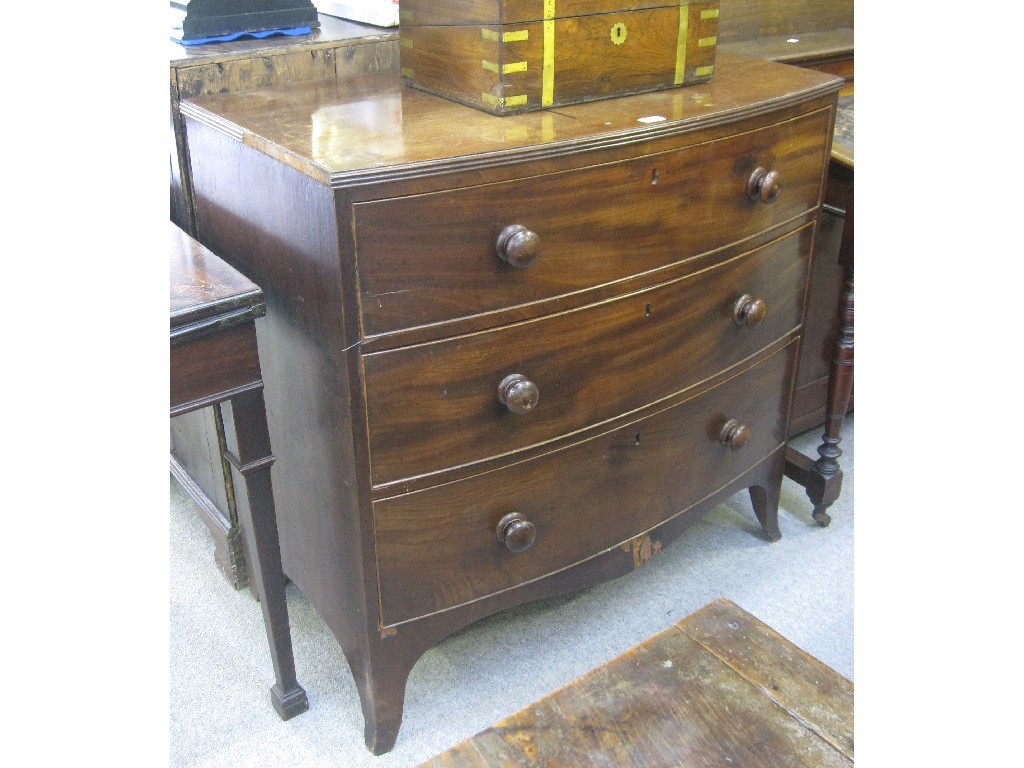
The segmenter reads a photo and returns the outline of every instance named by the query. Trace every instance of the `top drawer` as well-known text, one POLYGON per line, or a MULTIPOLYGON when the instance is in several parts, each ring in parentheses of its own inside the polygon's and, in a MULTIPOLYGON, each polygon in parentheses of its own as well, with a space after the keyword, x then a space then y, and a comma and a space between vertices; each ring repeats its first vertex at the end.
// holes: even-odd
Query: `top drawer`
MULTIPOLYGON (((599 286, 672 264, 745 238, 789 220, 817 206, 831 111, 822 110, 775 125, 673 151, 577 170, 511 181, 353 205, 362 324, 364 337, 527 304, 599 286), (502 260, 495 251, 500 235, 511 225, 520 225, 539 239, 539 255, 531 265, 520 269, 502 260), (757 168, 777 172, 778 198, 768 203, 747 194, 749 180, 757 168)), ((524 234, 509 246, 511 260, 529 257, 531 235, 524 234)))

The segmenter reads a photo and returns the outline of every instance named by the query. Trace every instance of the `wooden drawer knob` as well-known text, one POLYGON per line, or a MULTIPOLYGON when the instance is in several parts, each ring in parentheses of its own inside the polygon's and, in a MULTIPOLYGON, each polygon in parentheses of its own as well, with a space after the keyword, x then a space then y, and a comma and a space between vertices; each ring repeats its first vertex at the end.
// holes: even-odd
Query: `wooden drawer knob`
POLYGON ((511 374, 502 380, 498 388, 498 397, 501 403, 511 412, 517 414, 525 414, 533 410, 539 401, 539 387, 522 374, 511 374))
POLYGON ((540 254, 540 237, 534 232, 519 224, 507 226, 499 235, 496 242, 496 252, 500 259, 515 268, 523 269, 528 267, 534 263, 540 254))
POLYGON ((731 419, 726 422, 721 431, 720 436, 721 443, 729 446, 733 451, 738 450, 748 443, 751 437, 751 432, 750 428, 734 419, 731 419))
POLYGON ((497 539, 504 544, 511 553, 520 553, 531 547, 536 538, 536 527, 519 512, 512 512, 501 518, 496 528, 497 539))
POLYGON ((767 313, 767 303, 762 299, 758 299, 748 294, 744 294, 737 301, 734 308, 734 318, 737 325, 745 325, 749 328, 754 328, 760 325, 766 317, 767 313))
POLYGON ((770 171, 758 166, 754 171, 747 183, 747 194, 751 199, 758 200, 766 204, 773 203, 779 196, 782 190, 780 173, 774 169, 770 171))

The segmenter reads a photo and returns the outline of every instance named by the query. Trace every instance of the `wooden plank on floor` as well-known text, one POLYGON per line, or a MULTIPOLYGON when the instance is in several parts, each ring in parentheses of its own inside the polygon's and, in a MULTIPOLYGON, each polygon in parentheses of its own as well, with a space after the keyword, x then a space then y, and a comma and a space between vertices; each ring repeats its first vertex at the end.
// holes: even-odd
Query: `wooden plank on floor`
POLYGON ((852 764, 852 689, 829 677, 841 678, 730 602, 718 601, 461 744, 423 764, 432 768, 573 768, 587 766, 615 768, 664 766, 770 768, 848 766, 852 764), (847 709, 850 714, 849 751, 842 737, 847 709), (791 702, 791 698, 820 691, 815 702, 791 702), (833 704, 841 711, 833 717, 826 712, 833 704), (806 682, 794 679, 807 672, 812 676, 806 682), (715 635, 715 626, 727 630, 715 635))
POLYGON ((729 601, 719 600, 678 622, 676 626, 758 688, 849 758, 854 758, 854 690, 853 683, 787 640, 770 627, 729 601))

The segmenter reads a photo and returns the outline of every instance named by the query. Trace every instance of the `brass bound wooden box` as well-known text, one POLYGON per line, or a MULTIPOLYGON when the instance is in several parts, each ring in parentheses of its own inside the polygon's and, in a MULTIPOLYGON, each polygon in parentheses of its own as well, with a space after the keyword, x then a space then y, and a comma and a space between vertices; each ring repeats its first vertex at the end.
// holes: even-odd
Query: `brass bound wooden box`
POLYGON ((453 0, 402 0, 400 14, 401 67, 404 81, 411 86, 499 115, 516 113, 707 81, 713 76, 720 0, 453 0))

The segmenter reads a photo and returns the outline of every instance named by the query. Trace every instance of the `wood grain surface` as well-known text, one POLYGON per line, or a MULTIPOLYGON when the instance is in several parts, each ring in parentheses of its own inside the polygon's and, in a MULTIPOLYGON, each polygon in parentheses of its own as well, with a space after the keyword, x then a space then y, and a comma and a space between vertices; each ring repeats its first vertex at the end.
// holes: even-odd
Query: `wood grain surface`
POLYGON ((170 273, 170 321, 172 342, 176 336, 190 335, 193 327, 202 321, 219 316, 236 317, 238 322, 250 321, 266 313, 262 290, 245 276, 230 266, 175 225, 170 223, 169 269, 170 273))
POLYGON ((363 356, 373 486, 393 486, 407 479, 514 453, 657 403, 747 359, 800 326, 813 227, 809 226, 761 248, 684 278, 592 306, 484 332, 363 356), (527 414, 512 414, 498 401, 497 388, 505 376, 522 373, 540 389, 539 403, 527 414), (767 319, 754 329, 736 323, 733 312, 738 298, 750 293, 767 302, 767 319))
POLYGON ((841 767, 853 765, 853 684, 813 658, 728 600, 718 600, 617 658, 424 764, 420 768, 575 768, 585 766, 616 768, 653 768, 658 765, 709 768, 841 767), (836 732, 843 733, 840 744, 832 738, 836 732))
POLYGON ((424 21, 437 14, 422 4, 403 10, 408 21, 401 29, 401 68, 405 83, 499 116, 708 81, 713 76, 718 24, 718 0, 701 0, 691 3, 654 2, 638 8, 612 0, 604 2, 546 3, 493 4, 492 21, 481 22, 474 8, 462 19, 448 10, 442 23, 424 21))
POLYGON ((790 121, 687 148, 574 171, 354 205, 363 334, 367 336, 487 312, 590 289, 640 273, 665 268, 794 219, 817 206, 825 157, 820 138, 832 117, 826 109, 790 121), (522 271, 503 263, 495 253, 495 241, 505 225, 519 223, 540 237, 540 255, 535 263, 522 271), (745 196, 747 180, 758 165, 779 171, 784 191, 774 203, 765 204, 745 196))
POLYGON ((788 400, 786 384, 794 369, 797 345, 792 343, 766 360, 675 406, 559 451, 464 480, 376 502, 374 510, 383 622, 388 625, 447 608, 532 580, 571 565, 611 547, 617 547, 700 501, 708 492, 724 486, 778 448, 784 440, 788 400), (518 510, 536 526, 536 543, 524 553, 512 554, 496 540, 495 525, 505 514, 518 510), (737 418, 751 430, 751 441, 737 452, 721 444, 720 431, 728 419, 737 418))
MULTIPOLYGON (((545 0, 452 0, 442 3, 431 0, 405 0, 402 4, 402 22, 411 26, 426 25, 485 24, 513 24, 541 20, 545 15, 545 0)), ((679 6, 681 2, 669 0, 558 0, 553 14, 557 17, 574 17, 618 11, 632 11, 649 8, 679 6)))
POLYGON ((532 159, 563 156, 572 151, 630 144, 770 113, 835 93, 834 79, 814 72, 738 56, 719 56, 715 76, 708 83, 545 111, 509 116, 498 122, 488 114, 401 85, 397 71, 265 88, 243 93, 217 93, 182 101, 181 110, 184 116, 203 122, 316 179, 337 186, 422 175, 427 173, 487 168, 512 160, 532 159))

